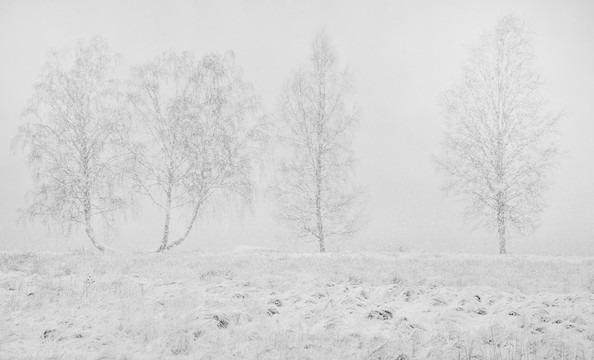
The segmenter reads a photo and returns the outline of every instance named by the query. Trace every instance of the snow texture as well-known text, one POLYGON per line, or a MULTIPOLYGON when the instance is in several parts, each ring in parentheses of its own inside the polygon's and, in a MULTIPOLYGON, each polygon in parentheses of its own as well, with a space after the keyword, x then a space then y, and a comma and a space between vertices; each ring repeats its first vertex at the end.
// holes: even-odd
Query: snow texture
POLYGON ((523 256, 499 256, 443 254, 287 254, 240 249, 235 254, 204 254, 172 252, 164 254, 0 253, 0 359, 163 359, 172 358, 207 359, 591 359, 594 354, 594 259, 523 256))

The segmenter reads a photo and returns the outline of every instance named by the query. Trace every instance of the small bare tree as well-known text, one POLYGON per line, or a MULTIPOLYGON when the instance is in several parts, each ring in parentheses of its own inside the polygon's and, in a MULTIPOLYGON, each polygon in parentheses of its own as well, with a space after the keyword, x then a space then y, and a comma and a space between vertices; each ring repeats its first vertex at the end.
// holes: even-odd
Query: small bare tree
POLYGON ((51 52, 42 70, 33 95, 24 113, 27 123, 21 127, 13 142, 13 146, 22 147, 33 170, 35 189, 29 193, 29 204, 22 215, 29 217, 42 218, 49 226, 56 220, 65 225, 82 225, 92 244, 102 252, 105 248, 96 238, 93 223, 95 217, 99 215, 104 217, 126 208, 129 198, 122 189, 123 179, 119 170, 126 159, 121 142, 126 132, 121 103, 121 95, 114 77, 116 59, 103 39, 97 37, 88 42, 79 41, 75 47, 61 52, 51 52))
POLYGON ((265 135, 263 124, 256 115, 260 103, 253 94, 252 85, 242 80, 231 53, 224 55, 210 54, 199 60, 189 53, 185 52, 180 54, 172 53, 164 54, 148 64, 134 68, 129 97, 136 122, 134 140, 129 146, 135 160, 135 168, 132 173, 138 190, 149 197, 154 205, 162 209, 164 214, 163 233, 158 253, 181 244, 187 238, 205 203, 212 202, 213 196, 234 194, 249 203, 253 192, 252 177, 254 158, 265 135), (189 220, 182 235, 174 241, 170 241, 170 227, 172 212, 177 209, 189 214, 189 220))
POLYGON ((557 153, 554 143, 554 129, 559 117, 545 112, 544 107, 545 103, 540 93, 543 83, 534 68, 534 54, 530 35, 524 22, 512 16, 499 19, 494 32, 484 36, 481 43, 474 49, 461 81, 446 94, 444 104, 448 127, 444 144, 444 154, 438 161, 438 166, 445 176, 444 189, 469 201, 467 215, 485 225, 495 225, 498 233, 500 254, 506 254, 506 239, 510 228, 523 232, 535 228, 544 205, 543 194, 547 184, 546 177, 557 153))
POLYGON ((274 191, 279 205, 281 217, 294 227, 298 236, 312 238, 318 242, 320 252, 325 252, 328 239, 332 237, 347 236, 352 235, 360 224, 355 213, 357 203, 362 192, 352 185, 351 177, 354 163, 352 148, 352 140, 353 130, 356 124, 356 113, 346 107, 345 98, 351 89, 351 83, 349 73, 338 68, 336 53, 326 33, 322 31, 318 33, 313 42, 309 66, 296 72, 285 88, 281 99, 280 116, 284 125, 282 140, 286 150, 282 157, 279 179, 274 191))

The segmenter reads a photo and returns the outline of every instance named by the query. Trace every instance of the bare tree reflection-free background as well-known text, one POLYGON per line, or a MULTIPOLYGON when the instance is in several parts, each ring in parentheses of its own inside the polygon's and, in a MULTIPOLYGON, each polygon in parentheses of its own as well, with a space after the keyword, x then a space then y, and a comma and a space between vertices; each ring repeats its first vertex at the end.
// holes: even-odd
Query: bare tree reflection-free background
MULTIPOLYGON (((16 209, 24 206, 24 195, 32 183, 22 154, 10 155, 9 144, 21 123, 20 117, 49 48, 61 49, 76 43, 78 39, 102 35, 113 50, 121 54, 120 75, 124 78, 131 65, 144 63, 165 51, 193 51, 196 55, 233 50, 245 80, 252 83, 267 112, 275 110, 284 81, 304 62, 316 31, 323 26, 334 41, 337 52, 353 74, 355 97, 362 119, 355 135, 353 149, 359 160, 356 182, 367 185, 370 224, 358 236, 359 241, 342 245, 370 249, 403 246, 416 249, 493 252, 496 235, 464 226, 458 201, 444 197, 430 155, 439 154, 445 123, 437 99, 461 74, 461 67, 468 55, 468 46, 477 42, 483 32, 491 29, 501 15, 513 13, 525 18, 535 34, 535 65, 547 83, 542 93, 556 109, 564 110, 566 116, 559 124, 561 153, 538 230, 525 238, 512 238, 508 243, 508 251, 559 254, 592 254, 594 183, 591 134, 594 130, 591 96, 594 90, 594 52, 590 40, 594 35, 594 4, 588 1, 537 1, 447 2, 316 2, 217 2, 217 6, 192 2, 172 4, 161 2, 104 2, 88 5, 72 1, 46 2, 9 2, 0 3, 0 47, 5 55, 0 60, 0 95, 2 99, 0 142, 6 151, 0 151, 0 248, 5 249, 53 249, 76 248, 87 243, 84 232, 68 239, 49 237, 35 225, 24 229, 15 225, 16 209)), ((270 199, 255 196, 254 213, 243 216, 218 212, 201 220, 182 247, 188 249, 227 250, 239 243, 306 249, 312 246, 290 241, 271 219, 270 199)), ((109 246, 121 248, 153 248, 155 234, 162 234, 162 213, 147 208, 138 218, 132 217, 117 239, 107 240, 109 246)), ((186 219, 173 216, 175 226, 184 226, 186 219)))
POLYGON ((320 252, 325 252, 330 242, 354 236, 361 226, 360 201, 363 194, 352 182, 352 176, 355 169, 355 161, 352 149, 352 141, 356 128, 357 114, 352 105, 345 103, 348 93, 352 91, 350 73, 338 68, 338 57, 331 41, 325 31, 319 31, 312 43, 312 51, 309 64, 305 69, 298 70, 286 85, 281 96, 281 106, 278 116, 284 127, 280 132, 280 144, 283 148, 276 183, 273 188, 278 204, 281 219, 287 222, 292 230, 298 237, 311 238, 318 243, 320 252))
POLYGON ((33 173, 34 185, 32 190, 27 193, 27 203, 20 215, 22 219, 34 221, 39 220, 50 229, 65 227, 67 234, 75 227, 74 231, 84 229, 92 245, 101 252, 106 248, 97 238, 93 222, 98 217, 102 217, 110 223, 115 212, 125 210, 132 200, 124 186, 126 156, 125 145, 128 131, 122 104, 123 93, 114 75, 116 59, 103 39, 95 38, 88 42, 78 41, 75 47, 57 52, 51 52, 41 71, 40 76, 23 116, 25 122, 15 137, 13 145, 23 149, 33 173))
POLYGON ((230 53, 225 55, 207 54, 200 61, 188 52, 164 54, 144 66, 135 67, 133 71, 132 90, 129 95, 132 117, 137 125, 128 145, 133 155, 133 169, 131 173, 137 190, 151 200, 151 204, 162 210, 164 217, 163 233, 158 251, 164 251, 179 245, 187 239, 205 206, 215 206, 214 201, 223 195, 235 195, 231 200, 239 202, 250 202, 253 196, 252 168, 263 132, 256 113, 259 107, 259 102, 250 84, 243 81, 230 53), (172 211, 185 211, 188 219, 175 240, 170 238, 172 211))
POLYGON ((514 16, 506 16, 498 20, 494 31, 486 34, 479 45, 473 48, 471 58, 464 70, 464 77, 445 95, 444 104, 448 125, 443 152, 437 160, 438 169, 444 174, 444 190, 462 196, 467 202, 466 214, 468 218, 488 227, 497 229, 500 254, 506 254, 506 241, 513 232, 521 235, 538 227, 541 214, 545 206, 544 195, 558 151, 555 145, 555 131, 560 115, 547 112, 541 93, 543 82, 533 66, 534 58, 530 33, 524 21, 514 16))

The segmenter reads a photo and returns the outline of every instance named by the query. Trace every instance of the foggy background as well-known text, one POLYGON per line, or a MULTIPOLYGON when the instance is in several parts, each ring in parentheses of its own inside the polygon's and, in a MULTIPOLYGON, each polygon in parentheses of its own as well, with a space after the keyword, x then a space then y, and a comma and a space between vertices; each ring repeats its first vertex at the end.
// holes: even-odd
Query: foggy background
MULTIPOLYGON (((41 227, 16 225, 17 209, 24 206, 24 196, 32 182, 22 154, 10 154, 10 143, 21 123, 20 117, 50 47, 58 49, 73 46, 78 39, 101 35, 122 58, 119 71, 124 81, 130 65, 143 63, 166 51, 193 51, 198 57, 208 52, 233 50, 246 80, 252 82, 268 113, 276 111, 281 88, 293 72, 308 60, 310 44, 317 30, 324 27, 334 42, 341 64, 349 66, 356 87, 355 102, 362 114, 353 149, 358 159, 357 182, 367 187, 369 224, 350 243, 330 245, 329 249, 408 249, 497 253, 496 233, 475 229, 463 221, 460 202, 443 194, 431 155, 439 153, 445 123, 439 105, 439 96, 459 78, 470 47, 477 42, 484 31, 492 30, 498 17, 512 13, 524 18, 535 33, 536 64, 547 85, 544 92, 550 110, 565 112, 559 127, 561 155, 549 190, 545 194, 547 205, 537 231, 524 237, 512 235, 508 242, 509 253, 594 255, 594 105, 594 2, 590 1, 370 1, 100 1, 0 1, 0 250, 66 250, 90 246, 83 232, 67 237, 46 234, 41 227)), ((200 219, 182 248, 225 252, 240 244, 260 245, 289 250, 316 251, 316 245, 293 240, 275 220, 271 203, 263 188, 256 198, 252 214, 220 213, 200 219)), ((152 211, 140 211, 130 218, 117 237, 100 239, 105 243, 119 249, 157 249, 162 231, 162 214, 152 211)), ((173 224, 173 236, 178 231, 183 219, 173 224)))

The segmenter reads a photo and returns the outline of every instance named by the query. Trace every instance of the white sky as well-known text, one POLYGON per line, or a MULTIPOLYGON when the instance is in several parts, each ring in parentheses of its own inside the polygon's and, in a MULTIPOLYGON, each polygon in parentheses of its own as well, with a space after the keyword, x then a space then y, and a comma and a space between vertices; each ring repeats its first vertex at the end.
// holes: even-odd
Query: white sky
MULTIPOLYGON (((466 226, 460 214, 460 203, 443 195, 430 156, 439 152, 444 126, 437 98, 459 77, 469 48, 484 31, 492 29, 499 16, 512 13, 525 18, 536 34, 535 45, 538 66, 548 85, 545 92, 552 110, 565 110, 560 146, 564 152, 555 173, 553 185, 547 193, 548 207, 542 215, 542 225, 533 235, 509 239, 510 253, 594 254, 594 47, 594 1, 549 1, 475 1, 412 0, 408 1, 262 1, 18 1, 2 0, 0 10, 0 249, 49 249, 59 244, 61 249, 87 246, 87 239, 80 233, 67 238, 45 235, 39 228, 16 226, 17 209, 24 205, 24 194, 32 183, 21 154, 10 154, 10 142, 21 121, 20 116, 49 48, 72 46, 78 39, 101 34, 122 58, 122 75, 131 64, 144 62, 164 51, 190 50, 199 53, 233 50, 247 80, 251 81, 263 99, 268 112, 274 112, 282 85, 296 68, 308 60, 310 42, 318 29, 324 27, 333 39, 342 62, 350 68, 357 86, 355 100, 363 116, 356 137, 356 152, 359 159, 359 181, 368 187, 370 224, 355 240, 363 248, 381 247, 447 251, 497 252, 495 235, 466 226)), ((272 219, 264 199, 256 204, 254 214, 241 217, 223 214, 200 221, 185 245, 186 249, 227 250, 240 243, 295 248, 272 219)), ((162 219, 142 210, 116 239, 105 241, 116 247, 133 249, 158 247, 162 219)), ((312 244, 299 248, 316 251, 312 244)))

